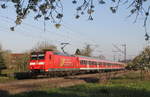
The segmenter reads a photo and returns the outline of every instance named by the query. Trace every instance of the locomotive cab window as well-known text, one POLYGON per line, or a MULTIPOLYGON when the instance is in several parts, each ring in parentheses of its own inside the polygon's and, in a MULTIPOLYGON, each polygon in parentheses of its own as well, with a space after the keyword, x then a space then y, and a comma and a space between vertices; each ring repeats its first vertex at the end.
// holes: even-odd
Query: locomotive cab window
POLYGON ((44 54, 39 54, 38 57, 39 61, 40 60, 45 58, 44 54))
POLYGON ((37 60, 38 56, 37 58, 37 55, 31 55, 31 60, 37 60))
POLYGON ((45 58, 45 54, 43 53, 33 53, 31 56, 31 60, 41 60, 45 58))

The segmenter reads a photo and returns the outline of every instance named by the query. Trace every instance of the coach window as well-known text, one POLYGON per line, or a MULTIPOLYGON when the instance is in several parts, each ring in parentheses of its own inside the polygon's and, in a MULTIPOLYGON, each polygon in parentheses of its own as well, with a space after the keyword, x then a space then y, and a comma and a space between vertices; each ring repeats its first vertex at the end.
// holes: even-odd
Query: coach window
POLYGON ((83 64, 85 65, 85 60, 83 60, 83 64))
POLYGON ((97 62, 93 62, 93 65, 97 64, 95 63, 97 62))
POLYGON ((82 64, 82 60, 80 60, 80 64, 82 64))
POLYGON ((84 65, 84 60, 80 60, 80 64, 84 65))
POLYGON ((87 61, 85 60, 84 59, 84 64, 87 65, 87 61))
POLYGON ((94 63, 96 62, 92 61, 92 65, 94 65, 94 63))
POLYGON ((83 59, 81 63, 84 65, 84 61, 83 59))
POLYGON ((97 65, 97 62, 95 62, 95 65, 97 65))
POLYGON ((86 61, 86 65, 88 65, 88 61, 86 61))
POLYGON ((99 65, 102 65, 104 63, 100 62, 99 61, 99 65))
POLYGON ((81 64, 83 65, 83 60, 81 60, 81 64))
POLYGON ((86 60, 84 60, 84 64, 86 65, 86 60))
POLYGON ((95 62, 93 60, 93 65, 95 65, 95 62))
POLYGON ((91 65, 91 63, 92 62, 88 61, 88 64, 91 65))
POLYGON ((93 65, 95 65, 95 62, 93 60, 93 65))
POLYGON ((86 60, 84 60, 84 64, 86 65, 86 60))
POLYGON ((81 60, 80 59, 80 64, 82 64, 81 60))
POLYGON ((92 65, 92 63, 93 62, 89 61, 89 65, 92 65))
POLYGON ((93 65, 95 65, 95 62, 93 60, 93 65))
POLYGON ((91 61, 91 65, 93 65, 93 61, 91 61))
POLYGON ((106 65, 105 61, 103 64, 104 65, 106 65))

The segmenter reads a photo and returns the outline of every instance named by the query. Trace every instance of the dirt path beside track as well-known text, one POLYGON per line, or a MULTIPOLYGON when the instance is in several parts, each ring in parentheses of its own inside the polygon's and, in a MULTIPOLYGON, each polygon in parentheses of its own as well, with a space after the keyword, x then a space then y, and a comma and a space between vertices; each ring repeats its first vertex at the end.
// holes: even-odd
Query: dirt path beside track
MULTIPOLYGON (((101 76, 98 72, 97 74, 88 74, 80 75, 72 76, 61 78, 47 78, 37 79, 33 79, 19 80, 6 83, 0 83, 0 90, 4 91, 8 91, 10 94, 14 94, 23 92, 27 92, 40 89, 41 88, 51 88, 64 87, 76 85, 91 82, 89 83, 94 82, 92 83, 100 81, 99 80, 98 76, 99 77, 100 75, 103 79, 103 76, 107 76, 105 74, 101 74, 101 76)), ((125 73, 128 73, 126 72, 121 72, 123 73, 118 73, 114 75, 116 76, 120 76, 125 73)), ((111 74, 110 76, 112 76, 111 74)))

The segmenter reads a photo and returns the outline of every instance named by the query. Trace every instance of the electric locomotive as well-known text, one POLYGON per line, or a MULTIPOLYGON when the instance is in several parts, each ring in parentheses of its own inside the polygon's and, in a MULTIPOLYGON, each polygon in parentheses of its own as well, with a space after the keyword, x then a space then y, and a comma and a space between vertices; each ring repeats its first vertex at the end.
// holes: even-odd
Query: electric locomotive
POLYGON ((91 71, 108 70, 120 70, 125 69, 125 65, 124 63, 108 61, 106 60, 102 60, 94 58, 82 56, 70 55, 58 52, 52 51, 43 51, 41 52, 35 52, 31 53, 31 57, 29 63, 29 70, 33 73, 39 73, 37 74, 44 73, 49 73, 49 74, 53 72, 58 72, 56 73, 65 72, 80 72, 82 71, 87 72, 91 71))

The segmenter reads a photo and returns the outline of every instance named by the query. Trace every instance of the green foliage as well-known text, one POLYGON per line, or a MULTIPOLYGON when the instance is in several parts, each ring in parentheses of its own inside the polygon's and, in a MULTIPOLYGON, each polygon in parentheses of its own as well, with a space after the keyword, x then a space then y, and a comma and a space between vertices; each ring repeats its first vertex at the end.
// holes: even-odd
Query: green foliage
POLYGON ((0 76, 0 83, 5 83, 16 80, 17 79, 15 79, 12 77, 0 76))
POLYGON ((0 73, 1 75, 1 70, 6 68, 5 63, 5 61, 3 55, 3 51, 1 45, 0 46, 0 73))
POLYGON ((24 71, 28 71, 28 63, 30 58, 30 54, 29 53, 25 53, 21 56, 16 58, 15 61, 16 61, 14 65, 16 65, 16 69, 15 67, 16 70, 15 71, 23 72, 24 71))
POLYGON ((150 68, 150 46, 147 46, 141 53, 132 60, 133 61, 129 63, 130 66, 136 68, 142 68, 140 69, 150 68))
MULTIPOLYGON (((125 86, 117 85, 108 85, 92 84, 83 84, 85 85, 80 85, 64 88, 60 88, 44 90, 38 91, 34 91, 26 93, 22 93, 14 95, 9 96, 11 97, 149 97, 150 95, 150 87, 146 88, 133 86, 134 87, 130 87, 123 85, 125 86)), ((146 85, 150 85, 150 83, 148 84, 146 85)))
POLYGON ((0 44, 0 67, 2 67, 6 64, 4 62, 3 53, 2 46, 0 44))
MULTIPOLYGON (((59 28, 61 25, 62 19, 64 16, 64 6, 68 6, 63 4, 62 0, 9 0, 14 5, 16 12, 17 16, 15 21, 16 25, 20 25, 22 22, 29 14, 34 12, 34 19, 37 20, 42 17, 45 21, 49 21, 55 24, 56 28, 59 28)), ((150 9, 149 0, 111 0, 107 2, 106 0, 72 0, 72 4, 77 5, 75 18, 78 19, 83 15, 88 16, 88 20, 93 20, 93 13, 94 13, 97 11, 95 10, 97 5, 105 5, 110 3, 110 9, 112 13, 116 13, 117 11, 120 7, 124 8, 128 8, 126 9, 129 10, 129 17, 133 15, 135 16, 135 23, 138 18, 138 16, 141 16, 145 18, 144 21, 144 25, 146 28, 147 21, 149 17, 149 13, 150 9), (121 7, 124 5, 126 7, 121 7)), ((2 0, 1 8, 4 9, 8 7, 9 7, 9 5, 8 0, 2 0)), ((9 28, 13 31, 14 31, 14 27, 9 28)), ((70 2, 69 0, 68 2, 70 2)))
MULTIPOLYGON (((10 97, 149 97, 150 95, 150 82, 148 81, 140 81, 138 77, 140 72, 136 71, 138 72, 130 72, 125 74, 125 75, 111 79, 111 81, 107 84, 104 85, 102 84, 91 83, 79 85, 69 87, 59 88, 55 88, 51 89, 47 88, 41 88, 40 90, 28 92, 26 93, 21 93, 14 95, 10 95, 10 97)), ((44 85, 43 87, 45 87, 44 85)))
POLYGON ((3 52, 3 56, 5 64, 7 68, 11 68, 12 63, 11 59, 12 61, 11 51, 5 50, 3 52))
POLYGON ((47 43, 49 42, 44 41, 42 42, 40 42, 35 45, 37 46, 34 46, 32 50, 31 51, 31 52, 38 51, 49 50, 54 51, 58 51, 57 48, 57 46, 47 43))
POLYGON ((4 53, 0 52, 0 67, 3 67, 5 64, 3 56, 3 54, 4 53))

